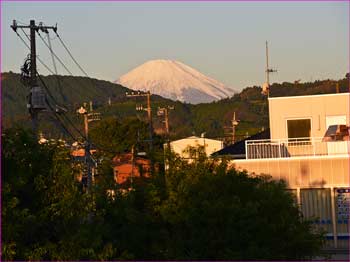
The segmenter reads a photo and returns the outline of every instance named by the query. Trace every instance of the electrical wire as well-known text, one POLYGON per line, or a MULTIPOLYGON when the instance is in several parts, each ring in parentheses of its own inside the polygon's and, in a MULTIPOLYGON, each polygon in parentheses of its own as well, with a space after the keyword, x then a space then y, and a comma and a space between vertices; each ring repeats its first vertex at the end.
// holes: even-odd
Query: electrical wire
POLYGON ((68 129, 64 124, 62 120, 59 118, 57 114, 53 108, 50 104, 48 100, 46 98, 46 102, 49 107, 51 110, 54 116, 57 120, 58 122, 65 131, 73 140, 74 141, 78 140, 74 137, 74 136, 68 129))
POLYGON ((61 81, 59 77, 58 78, 58 73, 55 58, 53 54, 52 48, 50 34, 49 36, 49 31, 47 31, 47 38, 50 49, 50 52, 54 69, 57 82, 58 86, 58 89, 61 96, 64 102, 65 100, 65 103, 67 99, 66 98, 63 93, 62 87, 61 85, 61 81))
MULTIPOLYGON (((77 61, 72 54, 72 53, 67 46, 63 40, 57 32, 58 31, 54 31, 54 32, 62 45, 69 55, 73 61, 81 71, 90 81, 93 86, 95 86, 95 82, 94 81, 86 72, 82 67, 77 61)), ((100 98, 105 98, 101 95, 99 95, 100 98)))
POLYGON ((54 70, 57 76, 57 68, 53 53, 52 48, 50 36, 47 30, 47 37, 49 46, 50 54, 51 52, 52 61, 54 69, 54 70))
MULTIPOLYGON (((63 114, 63 116, 69 123, 73 128, 74 130, 78 132, 81 137, 85 140, 87 140, 87 138, 85 136, 75 125, 68 117, 66 114, 63 114)), ((58 104, 56 100, 53 96, 48 87, 44 81, 38 73, 37 72, 38 77, 48 94, 53 101, 54 103, 58 104)))
POLYGON ((73 56, 72 54, 64 42, 58 34, 59 33, 55 32, 56 35, 59 40, 71 58, 77 66, 83 73, 86 77, 90 77, 89 76, 86 72, 77 61, 73 56))
MULTIPOLYGON (((58 83, 59 88, 61 88, 60 82, 61 83, 57 73, 57 69, 55 64, 54 62, 55 72, 54 72, 38 57, 36 57, 39 62, 53 75, 55 76, 58 83)), ((19 35, 17 31, 16 32, 17 35, 24 44, 30 51, 31 49, 24 39, 19 35)), ((30 42, 30 39, 28 35, 27 35, 23 29, 24 28, 20 28, 25 36, 30 42)), ((50 92, 47 88, 47 92, 49 93, 50 92)), ((36 73, 40 76, 38 72, 36 73)), ((61 93, 62 97, 64 96, 61 93)), ((53 55, 52 58, 53 59, 54 59, 53 55)), ((40 80, 43 82, 41 78, 40 80)), ((53 98, 52 94, 51 97, 52 98, 53 98)), ((58 104, 57 102, 54 103, 58 104)), ((50 51, 52 49, 51 47, 50 51)))
POLYGON ((73 74, 71 72, 61 60, 53 51, 43 38, 39 32, 37 32, 40 37, 42 41, 46 46, 52 53, 59 62, 70 75, 73 76, 73 74))
MULTIPOLYGON (((41 33, 37 32, 41 39, 54 57, 56 58, 71 76, 73 76, 73 74, 69 71, 67 67, 61 60, 53 50, 50 46, 43 38, 40 34, 41 33)), ((95 86, 95 84, 93 80, 82 68, 74 58, 70 52, 66 48, 68 47, 64 46, 66 50, 72 58, 73 60, 78 66, 83 73, 90 81, 93 86, 95 86)), ((84 89, 85 87, 79 82, 77 78, 74 78, 78 85, 84 89)), ((103 98, 105 98, 101 95, 98 95, 98 97, 103 98)), ((56 32, 57 37, 59 37, 57 33, 56 32)))
MULTIPOLYGON (((69 123, 80 135, 83 139, 93 146, 100 150, 100 151, 104 151, 112 154, 116 154, 117 152, 112 151, 114 152, 108 150, 102 149, 102 147, 94 143, 90 143, 92 142, 90 140, 86 138, 87 137, 80 132, 80 131, 73 123, 65 114, 62 114, 62 115, 69 123)), ((63 121, 58 116, 55 110, 51 105, 47 99, 46 98, 46 103, 47 103, 50 109, 54 114, 54 115, 58 122, 65 131, 74 141, 77 141, 78 140, 69 130, 65 125, 63 121)), ((48 94, 53 101, 56 102, 55 98, 53 97, 46 84, 43 80, 39 74, 38 73, 38 78, 39 78, 48 94)), ((96 162, 95 158, 94 160, 93 158, 94 162, 96 162)))
MULTIPOLYGON (((54 74, 54 73, 42 60, 38 57, 36 57, 39 62, 52 74, 54 74)), ((21 37, 22 36, 17 33, 19 32, 16 32, 17 35, 24 44, 30 51, 31 49, 24 39, 21 37)), ((22 28, 21 28, 24 33, 27 37, 28 39, 28 37, 25 33, 22 28)))
MULTIPOLYGON (((119 152, 103 149, 101 148, 103 147, 95 143, 91 143, 81 131, 80 131, 66 114, 62 114, 66 121, 72 126, 75 131, 77 131, 82 138, 93 146, 102 151, 113 154, 117 154, 119 152)), ((65 131, 73 140, 78 141, 75 137, 69 130, 65 125, 63 121, 59 117, 55 110, 46 98, 46 102, 50 109, 61 126, 65 131)), ((70 71, 61 60, 53 51, 49 43, 48 45, 38 31, 38 34, 41 39, 52 54, 72 77, 74 75, 70 71)), ((64 47, 72 59, 79 68, 84 74, 84 75, 92 80, 79 64, 73 56, 67 47, 57 33, 55 33, 64 47)), ((38 77, 45 89, 47 93, 54 103, 58 104, 56 100, 43 80, 38 72, 37 73, 38 77)), ((55 73, 38 57, 37 58, 38 60, 48 71, 54 75, 58 75, 55 73)), ((24 39, 16 32, 17 35, 24 44, 30 51, 31 49, 24 39)), ((24 32, 23 28, 21 28, 22 32, 26 36, 28 40, 30 40, 29 36, 24 32)))

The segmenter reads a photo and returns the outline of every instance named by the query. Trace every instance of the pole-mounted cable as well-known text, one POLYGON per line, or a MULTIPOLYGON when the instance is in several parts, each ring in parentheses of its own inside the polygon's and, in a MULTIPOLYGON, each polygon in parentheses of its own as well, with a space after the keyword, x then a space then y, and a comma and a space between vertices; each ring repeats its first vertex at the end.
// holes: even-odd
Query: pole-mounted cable
POLYGON ((46 46, 52 53, 54 56, 59 62, 68 73, 72 76, 73 76, 72 72, 70 71, 62 61, 50 47, 43 38, 39 32, 36 33, 40 36, 40 37, 42 41, 46 46))
POLYGON ((90 77, 89 76, 79 63, 77 61, 72 54, 62 39, 58 34, 56 30, 55 33, 57 37, 71 58, 77 66, 83 73, 86 77, 90 77))
MULTIPOLYGON (((51 74, 55 74, 54 73, 38 56, 37 59, 51 74)), ((30 50, 30 48, 28 44, 26 42, 21 36, 18 32, 15 32, 16 34, 28 49, 30 50)), ((29 39, 27 40, 30 40, 27 34, 26 35, 24 31, 21 27, 21 29, 26 37, 29 39)))

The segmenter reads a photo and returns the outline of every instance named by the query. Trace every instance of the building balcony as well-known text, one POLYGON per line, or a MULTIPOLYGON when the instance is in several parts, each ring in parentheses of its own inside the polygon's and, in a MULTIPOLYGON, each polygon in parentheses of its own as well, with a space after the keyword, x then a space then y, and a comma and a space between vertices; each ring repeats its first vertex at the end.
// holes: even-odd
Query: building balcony
POLYGON ((285 139, 281 139, 249 140, 245 141, 246 159, 255 159, 278 158, 308 157, 317 156, 332 156, 349 155, 350 149, 350 140, 342 141, 344 140, 336 141, 327 141, 323 138, 317 137, 318 138, 312 137, 313 138, 307 137, 309 138, 285 139))

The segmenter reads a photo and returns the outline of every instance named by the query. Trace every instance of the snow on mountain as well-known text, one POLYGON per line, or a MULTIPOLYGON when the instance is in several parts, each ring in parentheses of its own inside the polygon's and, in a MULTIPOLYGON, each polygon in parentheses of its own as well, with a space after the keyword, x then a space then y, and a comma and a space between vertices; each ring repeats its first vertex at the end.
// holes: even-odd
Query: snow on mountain
POLYGON ((194 104, 211 102, 213 101, 232 96, 234 94, 235 90, 214 79, 204 75, 196 70, 180 62, 171 60, 151 60, 137 67, 119 78, 119 79, 115 82, 133 90, 147 91, 173 100, 177 100, 194 104))

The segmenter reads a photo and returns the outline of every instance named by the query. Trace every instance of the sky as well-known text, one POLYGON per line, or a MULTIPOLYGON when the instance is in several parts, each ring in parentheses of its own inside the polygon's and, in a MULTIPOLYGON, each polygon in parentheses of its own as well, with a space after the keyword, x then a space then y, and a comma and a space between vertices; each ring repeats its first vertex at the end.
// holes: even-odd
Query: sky
MULTIPOLYGON (((1 72, 13 71, 18 73, 22 64, 29 51, 10 27, 13 19, 27 25, 32 18, 47 25, 58 25, 58 33, 71 51, 73 55, 91 77, 110 81, 114 81, 132 69, 149 60, 156 59, 168 59, 180 61, 219 81, 238 90, 253 85, 261 86, 265 80, 265 41, 269 42, 270 65, 279 71, 270 75, 270 82, 292 82, 299 79, 303 82, 325 79, 341 79, 349 70, 349 2, 188 2, 30 2, 1 2, 1 72)), ((53 33, 51 36, 53 49, 74 75, 82 75, 60 44, 53 33)), ((37 54, 53 70, 52 60, 49 51, 39 38, 37 38, 37 54)), ((38 63, 38 72, 44 75, 49 74, 47 70, 38 63)), ((58 74, 68 74, 62 67, 58 66, 58 74)))

